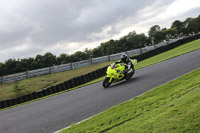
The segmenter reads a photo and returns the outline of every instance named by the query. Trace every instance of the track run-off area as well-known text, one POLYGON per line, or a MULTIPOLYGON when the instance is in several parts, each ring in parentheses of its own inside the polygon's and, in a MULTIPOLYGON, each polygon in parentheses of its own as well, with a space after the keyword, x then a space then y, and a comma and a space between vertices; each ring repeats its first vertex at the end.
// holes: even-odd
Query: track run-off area
POLYGON ((137 70, 136 70, 135 74, 131 80, 127 81, 123 81, 119 83, 111 85, 111 87, 105 89, 102 85, 102 82, 100 82, 71 91, 37 101, 2 111, 0 111, 0 132, 5 133, 45 133, 54 132, 61 129, 88 118, 122 102, 129 100, 150 90, 153 88, 161 85, 195 69, 200 68, 200 49, 159 63, 137 70))

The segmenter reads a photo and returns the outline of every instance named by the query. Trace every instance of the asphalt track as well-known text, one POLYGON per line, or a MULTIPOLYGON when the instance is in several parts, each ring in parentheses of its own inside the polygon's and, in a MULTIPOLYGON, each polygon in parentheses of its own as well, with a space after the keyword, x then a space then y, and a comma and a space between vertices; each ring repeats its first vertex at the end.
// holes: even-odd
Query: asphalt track
POLYGON ((50 133, 56 131, 85 119, 103 111, 113 106, 142 94, 143 93, 150 90, 155 87, 174 79, 178 77, 195 69, 200 68, 200 49, 193 52, 183 55, 177 57, 142 69, 137 70, 133 78, 129 81, 123 81, 117 84, 113 85, 109 88, 105 89, 102 86, 102 82, 97 83, 75 90, 61 94, 45 99, 34 102, 6 110, 0 112, 0 133, 50 133))

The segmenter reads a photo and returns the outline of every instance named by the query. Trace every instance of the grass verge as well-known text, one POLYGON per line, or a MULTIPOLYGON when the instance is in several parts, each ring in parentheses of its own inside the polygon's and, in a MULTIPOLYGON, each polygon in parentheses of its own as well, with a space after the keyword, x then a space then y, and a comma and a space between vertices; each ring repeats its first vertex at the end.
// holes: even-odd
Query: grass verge
POLYGON ((113 61, 109 62, 108 62, 96 64, 89 66, 81 68, 68 71, 61 72, 52 74, 45 75, 28 79, 17 81, 9 83, 1 84, 0 87, 0 101, 10 99, 19 97, 23 95, 29 94, 29 93, 37 91, 50 86, 55 85, 79 76, 86 74, 90 72, 104 67, 107 65, 111 64, 113 61))
POLYGON ((146 93, 129 101, 122 103, 117 106, 113 107, 108 110, 93 117, 79 124, 75 124, 64 130, 60 133, 93 133, 97 132, 100 133, 107 132, 111 133, 138 132, 173 132, 177 133, 182 132, 200 132, 200 77, 200 68, 194 71, 166 84, 160 86, 153 89, 153 90, 146 93))
POLYGON ((155 64, 169 59, 185 54, 195 50, 200 49, 200 39, 193 41, 180 46, 166 52, 160 54, 156 56, 154 56, 148 59, 142 61, 135 67, 137 68, 141 68, 152 65, 153 64, 155 64))
POLYGON ((72 88, 67 90, 52 94, 47 96, 32 100, 33 101, 30 101, 19 104, 9 107, 2 109, 0 109, 0 111, 6 110, 12 108, 22 105, 30 103, 36 101, 47 98, 53 96, 64 93, 65 92, 77 89, 78 88, 79 88, 92 84, 102 81, 104 78, 105 77, 102 77, 97 79, 82 85, 72 88))
MULTIPOLYGON (((112 62, 107 62, 93 65, 77 69, 58 73, 46 75, 41 76, 19 81, 3 84, 0 85, 0 101, 19 97, 19 96, 28 94, 29 93, 40 90, 46 87, 61 83, 68 80, 78 76, 83 75, 87 73, 106 66, 114 62, 115 61, 110 61, 112 62)), ((196 40, 178 47, 158 55, 154 56, 150 58, 140 62, 136 65, 136 69, 139 69, 150 65, 155 64, 168 59, 187 53, 195 50, 200 49, 200 39, 199 39, 197 40, 196 40)), ((93 83, 95 82, 93 80, 92 82, 82 85, 83 86, 93 83)), ((95 80, 96 82, 104 79, 102 78, 95 80)), ((77 88, 81 87, 79 86, 80 87, 75 87, 77 88)))

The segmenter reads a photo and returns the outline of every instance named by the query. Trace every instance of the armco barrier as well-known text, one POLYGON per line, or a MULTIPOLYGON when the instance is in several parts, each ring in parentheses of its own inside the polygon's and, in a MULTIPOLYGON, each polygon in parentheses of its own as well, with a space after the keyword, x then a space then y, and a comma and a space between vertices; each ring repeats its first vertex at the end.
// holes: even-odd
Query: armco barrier
MULTIPOLYGON (((14 99, 4 100, 5 101, 0 101, 0 109, 6 108, 14 105, 23 103, 29 101, 39 98, 56 93, 62 91, 72 88, 73 88, 91 81, 98 78, 106 75, 107 66, 102 68, 81 76, 74 78, 64 82, 57 85, 52 86, 42 90, 25 95, 14 99)), ((131 59, 136 59, 139 61, 141 61, 156 55, 161 53, 172 49, 181 45, 200 38, 200 34, 197 34, 197 35, 178 40, 167 45, 164 45, 155 49, 150 50, 152 51, 148 51, 139 55, 131 57, 131 59)))
MULTIPOLYGON (((28 71, 9 75, 4 76, 0 77, 0 82, 1 84, 14 81, 21 80, 37 76, 59 72, 70 70, 77 68, 78 68, 91 65, 92 64, 109 61, 111 60, 115 60, 120 58, 121 53, 116 53, 118 54, 114 54, 106 56, 96 58, 92 58, 88 60, 81 61, 72 63, 64 64, 56 66, 46 67, 48 68, 43 68, 35 70, 28 71)), ((142 48, 126 51, 127 55, 130 56, 138 55, 144 53, 154 50, 156 48, 162 47, 166 45, 170 42, 165 42, 163 43, 157 44, 153 46, 149 46, 142 48)), ((198 34, 196 35, 178 40, 178 39, 171 40, 170 43, 181 41, 184 43, 194 40, 199 38, 200 34, 198 34)), ((147 57, 141 57, 142 60, 146 58, 147 57)))

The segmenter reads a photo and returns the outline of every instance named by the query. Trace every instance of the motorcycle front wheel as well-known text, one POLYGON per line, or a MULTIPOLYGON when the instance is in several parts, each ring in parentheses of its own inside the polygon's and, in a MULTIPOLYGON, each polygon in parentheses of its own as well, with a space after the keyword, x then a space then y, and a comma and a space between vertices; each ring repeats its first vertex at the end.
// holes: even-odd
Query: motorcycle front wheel
POLYGON ((103 87, 106 88, 110 86, 112 82, 110 83, 109 84, 110 77, 106 77, 103 82, 103 87))

